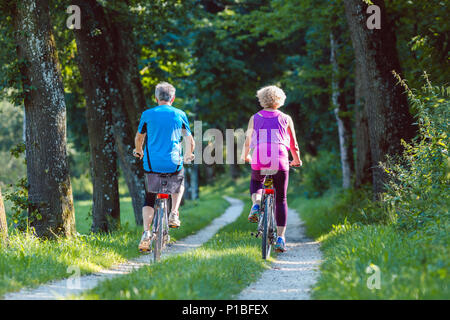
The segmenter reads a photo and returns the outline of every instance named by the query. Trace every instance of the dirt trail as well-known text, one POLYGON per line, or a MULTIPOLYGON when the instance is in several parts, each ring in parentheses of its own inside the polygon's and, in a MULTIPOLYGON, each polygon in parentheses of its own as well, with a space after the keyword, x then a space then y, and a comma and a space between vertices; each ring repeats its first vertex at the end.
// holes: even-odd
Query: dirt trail
MULTIPOLYGON (((24 289, 20 291, 6 294, 2 299, 9 300, 51 300, 64 298, 71 295, 76 295, 93 288, 100 282, 111 278, 130 273, 134 270, 149 264, 153 255, 144 255, 140 257, 106 270, 85 276, 77 277, 49 282, 34 289, 24 289)), ((220 228, 236 220, 242 212, 244 205, 242 201, 233 198, 225 197, 230 205, 223 215, 213 220, 210 225, 196 233, 172 244, 162 255, 162 259, 175 254, 179 254, 197 248, 207 241, 218 232, 220 228)))
POLYGON ((286 232, 287 252, 278 254, 270 269, 264 272, 259 280, 248 287, 239 294, 235 299, 242 300, 303 300, 310 299, 310 288, 316 281, 319 274, 318 269, 322 259, 319 247, 319 243, 308 239, 305 235, 305 229, 301 220, 297 212, 293 210, 289 210, 288 215, 288 222, 286 232))

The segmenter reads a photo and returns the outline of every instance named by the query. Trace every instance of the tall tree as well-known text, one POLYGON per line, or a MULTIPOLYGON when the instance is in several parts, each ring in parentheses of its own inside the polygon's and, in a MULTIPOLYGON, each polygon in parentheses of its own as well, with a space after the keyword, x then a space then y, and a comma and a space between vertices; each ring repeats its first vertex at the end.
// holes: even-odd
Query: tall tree
POLYGON ((7 225, 6 214, 3 200, 1 191, 1 187, 0 189, 0 245, 7 241, 8 237, 8 229, 7 225))
POLYGON ((29 213, 34 213, 32 224, 38 236, 43 237, 52 237, 56 235, 70 236, 75 232, 75 225, 73 201, 66 152, 66 107, 60 69, 53 36, 47 0, 21 0, 16 3, 14 10, 14 26, 16 33, 17 50, 18 56, 21 61, 21 69, 26 119, 26 143, 27 177, 29 186, 28 195, 30 204, 29 213))
POLYGON ((103 8, 94 0, 83 1, 77 0, 72 3, 78 5, 83 13, 81 30, 74 29, 78 52, 78 64, 83 81, 83 85, 86 98, 86 115, 90 148, 91 170, 91 175, 93 183, 93 207, 92 212, 93 218, 92 231, 97 232, 102 231, 107 232, 115 229, 120 223, 120 211, 117 172, 117 157, 115 148, 113 115, 112 110, 117 109, 115 105, 119 93, 117 88, 113 86, 112 80, 115 70, 106 57, 110 51, 110 46, 106 27, 107 23, 103 8))
POLYGON ((373 188, 374 194, 379 196, 384 190, 387 177, 383 169, 378 164, 387 160, 387 156, 396 156, 402 153, 401 139, 410 140, 414 135, 413 118, 409 112, 407 98, 401 87, 396 85, 396 81, 392 72, 402 73, 397 52, 394 26, 387 17, 384 0, 372 0, 373 4, 380 7, 381 29, 369 29, 366 23, 368 17, 366 13, 368 4, 360 0, 344 0, 346 15, 357 62, 361 67, 363 90, 367 113, 373 173, 373 188))

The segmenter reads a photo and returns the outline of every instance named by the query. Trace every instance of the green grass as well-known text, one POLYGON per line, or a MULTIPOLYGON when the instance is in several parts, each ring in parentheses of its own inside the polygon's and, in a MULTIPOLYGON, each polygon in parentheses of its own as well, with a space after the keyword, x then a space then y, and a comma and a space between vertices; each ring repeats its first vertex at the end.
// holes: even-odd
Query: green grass
POLYGON ((250 236, 250 232, 255 230, 255 225, 247 222, 247 210, 251 203, 247 199, 245 208, 238 220, 222 228, 217 234, 198 249, 175 256, 171 256, 158 263, 144 267, 127 275, 102 282, 95 288, 78 297, 84 299, 205 299, 211 300, 218 299, 230 299, 259 277, 262 271, 267 267, 267 263, 261 259, 260 246, 260 240, 250 236))
POLYGON ((363 214, 363 202, 357 200, 362 195, 351 197, 340 192, 329 192, 326 196, 315 199, 296 199, 293 203, 305 222, 308 235, 322 242, 321 248, 324 260, 319 279, 313 290, 313 298, 318 299, 449 299, 450 269, 448 243, 450 243, 449 223, 444 221, 432 226, 428 225, 409 233, 402 231, 394 224, 375 222, 379 217, 363 214), (378 279, 374 272, 375 268, 379 268, 378 279), (380 280, 378 289, 375 285, 380 280))
MULTIPOLYGON (((89 201, 75 202, 77 230, 82 234, 71 239, 41 240, 27 234, 11 231, 9 246, 0 248, 0 297, 7 292, 16 291, 26 286, 36 286, 51 280, 66 278, 73 273, 67 272, 69 266, 79 267, 81 274, 95 272, 103 268, 108 268, 115 264, 124 262, 128 259, 138 256, 137 246, 142 230, 135 225, 130 198, 121 199, 121 210, 122 228, 118 231, 108 234, 88 234, 90 226, 89 210, 91 206, 89 201)), ((220 194, 212 193, 200 201, 188 201, 180 210, 181 219, 185 222, 179 230, 173 230, 173 239, 181 238, 193 233, 205 226, 216 217, 223 213, 228 206, 228 202, 222 198, 220 194)))
POLYGON ((449 283, 449 273, 450 267, 448 258, 450 253, 447 247, 450 240, 448 234, 438 242, 428 239, 413 237, 398 231, 391 225, 369 225, 357 228, 352 226, 344 231, 333 231, 323 242, 322 248, 325 260, 321 268, 321 276, 315 288, 313 296, 317 299, 450 299, 449 283), (366 269, 373 264, 379 268, 379 287, 375 287, 376 276, 374 270, 366 269))
MULTIPOLYGON (((76 214, 76 226, 77 232, 82 234, 86 234, 90 233, 90 229, 92 221, 92 200, 81 200, 77 201, 74 201, 74 205, 76 214)), ((136 225, 134 215, 131 198, 129 197, 123 197, 120 199, 121 221, 121 225, 133 228, 137 226, 136 225)))

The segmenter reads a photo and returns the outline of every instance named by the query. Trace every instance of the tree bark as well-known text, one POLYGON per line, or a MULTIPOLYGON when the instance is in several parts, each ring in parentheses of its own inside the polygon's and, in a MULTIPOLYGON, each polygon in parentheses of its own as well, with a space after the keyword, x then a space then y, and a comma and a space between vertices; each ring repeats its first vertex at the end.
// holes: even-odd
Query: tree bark
POLYGON ((8 238, 8 229, 7 225, 6 214, 3 200, 2 196, 1 187, 0 189, 0 246, 7 242, 8 238))
POLYGON ((198 164, 192 164, 192 168, 190 172, 190 191, 189 189, 190 195, 190 199, 196 200, 199 196, 199 169, 198 164))
POLYGON ((29 211, 32 220, 31 225, 39 237, 51 238, 56 235, 71 236, 75 231, 75 223, 73 202, 66 150, 66 106, 60 69, 49 15, 48 0, 21 0, 16 3, 14 18, 18 57, 24 61, 21 65, 21 71, 23 79, 24 100, 26 120, 26 149, 28 189, 28 199, 31 204, 29 211))
POLYGON ((332 68, 332 103, 337 123, 340 148, 340 153, 342 173, 342 187, 346 189, 350 188, 352 180, 354 163, 353 165, 352 132, 351 120, 348 115, 348 111, 345 104, 345 99, 343 99, 341 91, 342 83, 338 78, 339 72, 339 67, 337 59, 337 42, 332 32, 330 34, 330 61, 332 68))
POLYGON ((117 157, 115 147, 114 132, 120 124, 113 123, 113 110, 117 110, 116 104, 119 92, 112 81, 115 70, 107 58, 110 51, 110 45, 108 41, 108 31, 106 27, 107 23, 103 9, 95 0, 81 1, 77 0, 72 3, 81 7, 82 17, 82 28, 74 31, 78 50, 78 63, 83 82, 87 106, 86 111, 88 133, 90 146, 91 172, 93 184, 93 223, 91 228, 93 232, 108 232, 117 228, 120 224, 120 211, 117 172, 117 157))
POLYGON ((372 181, 372 171, 369 134, 368 123, 363 94, 361 68, 357 60, 355 62, 355 141, 356 151, 355 174, 355 188, 359 188, 365 184, 370 184, 372 181))
POLYGON ((368 5, 360 0, 344 0, 346 14, 356 58, 361 67, 362 80, 368 123, 373 173, 373 189, 375 198, 379 198, 384 191, 387 180, 387 176, 379 164, 387 160, 387 156, 396 156, 401 154, 403 150, 401 139, 408 141, 415 135, 414 122, 409 110, 406 96, 401 87, 396 85, 396 81, 392 73, 394 71, 400 74, 401 70, 396 47, 395 31, 387 17, 385 5, 383 0, 372 0, 373 4, 379 6, 381 10, 381 29, 368 29, 366 22, 368 16, 366 12, 368 5))

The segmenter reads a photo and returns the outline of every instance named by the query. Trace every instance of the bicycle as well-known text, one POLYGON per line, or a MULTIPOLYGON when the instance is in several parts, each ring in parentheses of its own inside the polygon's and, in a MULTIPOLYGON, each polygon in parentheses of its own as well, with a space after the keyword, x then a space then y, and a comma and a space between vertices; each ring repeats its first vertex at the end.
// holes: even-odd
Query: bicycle
POLYGON ((150 245, 151 247, 154 239, 154 246, 153 250, 154 254, 154 261, 156 262, 160 260, 162 250, 163 250, 170 240, 168 221, 169 209, 169 203, 170 195, 165 193, 158 193, 157 198, 155 204, 155 214, 153 219, 152 232, 152 240, 150 245))
MULTIPOLYGON (((165 246, 170 241, 170 237, 168 233, 169 228, 168 225, 168 215, 170 211, 168 210, 169 204, 170 195, 167 191, 168 181, 163 179, 168 177, 169 175, 161 173, 157 175, 159 179, 158 191, 154 207, 154 214, 152 228, 152 233, 150 239, 150 252, 153 246, 154 260, 155 262, 159 261, 161 257, 161 253, 165 246)), ((142 159, 143 155, 133 150, 133 156, 138 157, 142 159)), ((145 188, 147 192, 157 191, 155 190, 150 190, 147 183, 147 179, 145 179, 145 188)))
MULTIPOLYGON (((276 244, 277 236, 277 230, 275 220, 275 214, 274 207, 276 191, 273 185, 273 174, 269 174, 265 176, 263 193, 261 201, 260 216, 258 221, 257 234, 251 233, 257 237, 262 236, 261 247, 262 259, 266 260, 270 255, 272 246, 276 244)), ((294 170, 299 166, 292 166, 290 163, 290 169, 294 170)))
POLYGON ((277 238, 277 232, 276 228, 274 210, 275 194, 275 190, 273 187, 273 179, 272 175, 266 175, 264 182, 264 188, 261 201, 260 217, 258 222, 257 233, 252 235, 256 235, 256 238, 262 236, 261 247, 262 259, 266 260, 270 255, 272 246, 276 244, 275 243, 277 238))

